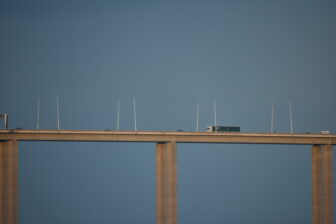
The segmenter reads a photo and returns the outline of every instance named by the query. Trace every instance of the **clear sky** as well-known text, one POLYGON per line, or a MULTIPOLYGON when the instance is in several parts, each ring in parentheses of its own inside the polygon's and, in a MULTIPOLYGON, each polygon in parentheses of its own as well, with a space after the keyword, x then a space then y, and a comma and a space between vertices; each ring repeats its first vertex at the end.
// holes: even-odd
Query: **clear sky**
MULTIPOLYGON (((240 126, 243 132, 270 132, 271 104, 274 103, 274 128, 276 132, 289 132, 289 99, 292 103, 294 132, 318 132, 322 130, 336 131, 336 5, 335 1, 308 1, 304 0, 278 1, 131 1, 44 0, 16 1, 5 0, 0 2, 0 113, 9 113, 11 129, 18 127, 32 129, 36 127, 36 100, 41 99, 40 129, 56 129, 56 95, 60 100, 61 129, 116 129, 117 100, 121 103, 120 129, 133 130, 133 95, 137 100, 138 130, 177 130, 194 131, 196 124, 196 100, 200 102, 200 128, 214 124, 212 101, 216 98, 218 124, 240 126)), ((155 145, 131 143, 81 143, 25 142, 20 144, 20 223, 38 223, 155 223, 155 145)), ((311 161, 310 146, 300 146, 180 144, 178 148, 179 196, 179 223, 259 223, 309 223, 311 219, 311 161)))

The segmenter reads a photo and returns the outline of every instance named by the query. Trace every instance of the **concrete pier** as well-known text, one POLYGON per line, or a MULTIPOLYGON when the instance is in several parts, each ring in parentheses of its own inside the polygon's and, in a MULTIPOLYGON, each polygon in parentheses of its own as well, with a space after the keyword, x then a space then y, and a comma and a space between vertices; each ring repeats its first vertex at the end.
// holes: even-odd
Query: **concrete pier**
POLYGON ((177 183, 176 154, 176 142, 169 142, 167 143, 157 143, 156 148, 157 177, 157 224, 177 224, 177 183))
POLYGON ((312 148, 312 224, 334 224, 334 218, 333 185, 333 173, 332 150, 332 145, 314 145, 312 148))
POLYGON ((0 142, 0 223, 5 224, 18 224, 18 145, 17 141, 6 141, 4 142, 0 142))

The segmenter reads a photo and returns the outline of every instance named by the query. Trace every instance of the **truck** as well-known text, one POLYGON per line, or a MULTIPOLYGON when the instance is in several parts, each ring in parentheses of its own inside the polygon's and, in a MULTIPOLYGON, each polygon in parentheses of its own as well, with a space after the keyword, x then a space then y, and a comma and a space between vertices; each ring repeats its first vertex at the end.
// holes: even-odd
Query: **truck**
POLYGON ((330 131, 327 131, 324 130, 320 131, 320 134, 330 134, 330 131))
POLYGON ((240 132, 240 127, 234 126, 209 126, 206 128, 206 132, 240 132))

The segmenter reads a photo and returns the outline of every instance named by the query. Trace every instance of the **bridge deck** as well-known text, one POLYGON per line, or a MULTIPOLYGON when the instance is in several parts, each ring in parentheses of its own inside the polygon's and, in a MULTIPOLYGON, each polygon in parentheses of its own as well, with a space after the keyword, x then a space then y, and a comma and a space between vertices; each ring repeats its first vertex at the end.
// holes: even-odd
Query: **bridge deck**
POLYGON ((215 133, 203 132, 182 132, 160 131, 115 131, 93 130, 13 130, 0 130, 0 141, 12 140, 25 141, 81 141, 104 142, 169 142, 173 141, 179 143, 231 143, 254 144, 318 144, 336 144, 336 134, 299 134, 269 133, 227 133, 219 132, 215 133))

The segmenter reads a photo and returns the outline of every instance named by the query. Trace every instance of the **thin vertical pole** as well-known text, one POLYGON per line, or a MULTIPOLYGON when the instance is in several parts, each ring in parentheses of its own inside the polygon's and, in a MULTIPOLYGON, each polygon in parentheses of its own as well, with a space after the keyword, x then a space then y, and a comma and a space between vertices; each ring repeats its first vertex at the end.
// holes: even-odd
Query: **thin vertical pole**
POLYGON ((275 132, 274 131, 273 127, 274 129, 274 104, 272 101, 272 105, 271 118, 271 133, 275 132))
POLYGON ((289 102, 290 116, 290 128, 291 134, 293 134, 293 130, 292 117, 292 105, 291 107, 292 103, 291 105, 291 99, 289 102))
POLYGON ((38 98, 37 103, 37 116, 36 129, 39 130, 40 126, 40 98, 38 98))
POLYGON ((8 114, 0 114, 0 119, 4 120, 3 121, 4 127, 4 129, 8 129, 8 114))
POLYGON ((136 109, 136 100, 135 95, 133 99, 134 107, 134 130, 137 131, 137 124, 136 109))
POLYGON ((59 98, 57 95, 56 100, 56 102, 57 106, 56 104, 57 108, 57 130, 60 130, 60 123, 59 108, 59 98))
POLYGON ((197 101, 196 108, 196 132, 200 131, 199 130, 199 101, 197 101))
POLYGON ((216 99, 213 99, 213 103, 214 115, 215 129, 216 132, 217 130, 217 119, 216 104, 216 99))
POLYGON ((4 121, 5 125, 4 123, 5 129, 9 130, 8 129, 9 127, 8 121, 9 122, 8 114, 4 114, 4 121))
POLYGON ((120 126, 120 122, 119 124, 120 120, 120 100, 118 100, 117 107, 117 125, 116 129, 119 130, 120 126))

